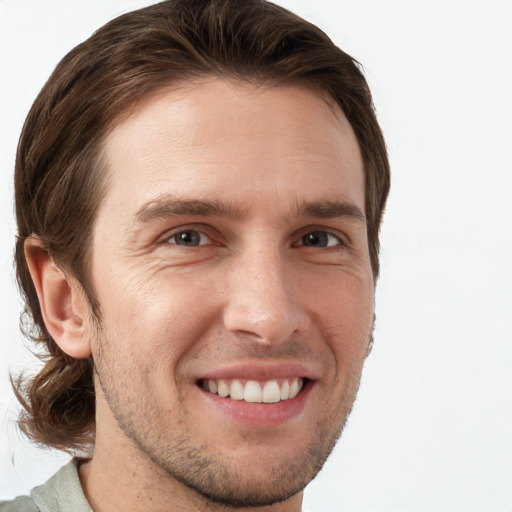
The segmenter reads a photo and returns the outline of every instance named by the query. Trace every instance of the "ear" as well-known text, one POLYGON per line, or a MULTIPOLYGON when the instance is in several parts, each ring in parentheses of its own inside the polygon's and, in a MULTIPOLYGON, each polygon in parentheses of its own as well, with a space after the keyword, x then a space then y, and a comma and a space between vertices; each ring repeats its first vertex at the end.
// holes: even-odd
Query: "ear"
POLYGON ((376 315, 374 312, 372 325, 368 341, 367 350, 366 348, 365 360, 371 353, 373 348, 374 340, 374 332, 376 319, 376 315))
POLYGON ((26 260, 37 294, 43 319, 47 330, 54 340, 64 352, 75 358, 86 358, 91 355, 89 339, 84 326, 83 319, 89 314, 88 307, 79 284, 75 281, 70 281, 49 255, 42 242, 38 237, 32 236, 25 241, 24 250, 26 260))
POLYGON ((373 349, 373 345, 374 341, 373 336, 373 332, 370 336, 367 347, 365 355, 365 359, 368 358, 371 353, 373 349))

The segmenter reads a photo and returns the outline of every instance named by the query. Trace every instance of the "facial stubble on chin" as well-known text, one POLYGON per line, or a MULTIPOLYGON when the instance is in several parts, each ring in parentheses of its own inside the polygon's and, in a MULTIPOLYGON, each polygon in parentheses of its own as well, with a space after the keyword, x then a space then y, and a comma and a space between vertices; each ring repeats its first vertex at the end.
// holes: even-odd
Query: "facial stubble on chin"
MULTIPOLYGON (((251 461, 247 461, 243 466, 231 455, 201 442, 190 430, 179 428, 184 419, 179 419, 175 425, 176 429, 173 439, 162 440, 158 423, 154 416, 157 406, 151 397, 139 404, 127 394, 123 396, 117 391, 124 388, 109 371, 108 355, 101 349, 95 369, 96 380, 118 426, 133 443, 138 451, 150 460, 160 474, 164 474, 187 487, 212 504, 217 504, 221 507, 260 507, 282 502, 303 490, 322 468, 340 436, 352 409, 359 385, 359 376, 348 380, 344 390, 340 410, 328 412, 316 421, 315 426, 317 431, 314 440, 300 450, 293 459, 274 461, 262 461, 260 475, 246 474, 251 461), (181 435, 175 435, 181 430, 181 435)), ((147 375, 151 373, 148 367, 141 375, 147 375)), ((105 339, 100 345, 105 349, 105 339)), ((184 399, 178 397, 180 405, 184 399)))

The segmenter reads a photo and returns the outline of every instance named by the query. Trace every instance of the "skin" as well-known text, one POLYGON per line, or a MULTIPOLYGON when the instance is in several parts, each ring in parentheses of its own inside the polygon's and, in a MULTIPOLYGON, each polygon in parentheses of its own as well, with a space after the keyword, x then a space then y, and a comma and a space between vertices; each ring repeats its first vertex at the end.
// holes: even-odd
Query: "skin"
POLYGON ((55 337, 69 354, 82 357, 92 355, 96 366, 97 416, 96 446, 92 459, 80 467, 81 482, 93 510, 215 510, 225 508, 299 512, 303 488, 315 476, 335 444, 355 399, 373 323, 374 285, 366 236, 363 165, 356 138, 345 116, 322 95, 294 86, 263 87, 212 78, 185 87, 160 90, 129 110, 105 141, 104 156, 109 173, 107 193, 98 211, 93 237, 91 278, 101 309, 101 322, 94 320, 76 284, 67 277, 70 291, 60 300, 61 316, 69 322, 55 337), (283 403, 247 405, 227 398, 234 409, 216 405, 198 383, 217 372, 238 376, 303 374, 308 377, 307 393, 299 394, 301 406, 291 416, 283 413, 283 403), (208 201, 221 208, 200 211, 192 201, 208 201), (199 245, 183 246, 177 234, 199 239, 199 245))

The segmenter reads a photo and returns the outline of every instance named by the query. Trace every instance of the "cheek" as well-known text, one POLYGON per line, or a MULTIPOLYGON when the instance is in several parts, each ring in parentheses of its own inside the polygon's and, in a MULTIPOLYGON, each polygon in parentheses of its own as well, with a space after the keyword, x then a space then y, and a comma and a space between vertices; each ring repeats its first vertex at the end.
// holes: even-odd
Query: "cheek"
POLYGON ((337 361, 337 366, 362 366, 365 357, 373 326, 374 312, 374 292, 373 283, 367 280, 363 281, 356 279, 344 279, 337 282, 333 281, 322 293, 317 293, 316 302, 322 307, 317 309, 318 323, 323 331, 323 336, 327 341, 337 361))
POLYGON ((162 275, 158 281, 154 280, 151 284, 139 285, 132 283, 128 286, 104 287, 103 292, 99 297, 105 333, 109 339, 115 340, 115 350, 131 360, 152 361, 155 366, 162 366, 168 372, 186 352, 193 350, 198 341, 207 334, 209 329, 213 329, 218 307, 216 296, 204 281, 199 280, 181 279, 176 276, 167 278, 162 275))

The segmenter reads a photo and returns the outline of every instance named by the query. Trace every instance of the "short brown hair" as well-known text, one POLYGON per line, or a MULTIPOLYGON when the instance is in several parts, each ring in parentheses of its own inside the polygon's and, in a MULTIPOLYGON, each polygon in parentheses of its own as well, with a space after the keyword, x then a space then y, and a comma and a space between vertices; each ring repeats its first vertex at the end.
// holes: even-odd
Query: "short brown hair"
POLYGON ((56 68, 33 104, 21 134, 15 167, 15 188, 18 235, 16 246, 17 277, 26 305, 24 318, 33 338, 44 350, 45 365, 35 377, 25 381, 21 377, 15 384, 17 395, 25 409, 20 418, 21 429, 36 442, 67 450, 86 447, 94 439, 95 403, 92 360, 73 358, 62 352, 46 330, 35 290, 24 255, 24 243, 28 236, 37 235, 53 259, 80 282, 89 300, 93 312, 99 315, 99 307, 88 277, 88 255, 95 214, 103 196, 105 171, 99 156, 102 141, 113 124, 130 104, 159 87, 211 75, 273 85, 295 84, 328 94, 341 108, 355 132, 365 165, 365 204, 370 257, 375 279, 379 271, 379 227, 389 188, 389 166, 384 140, 374 113, 370 91, 357 62, 337 47, 320 29, 282 8, 264 0, 169 0, 121 16, 108 23, 66 55, 56 68))

